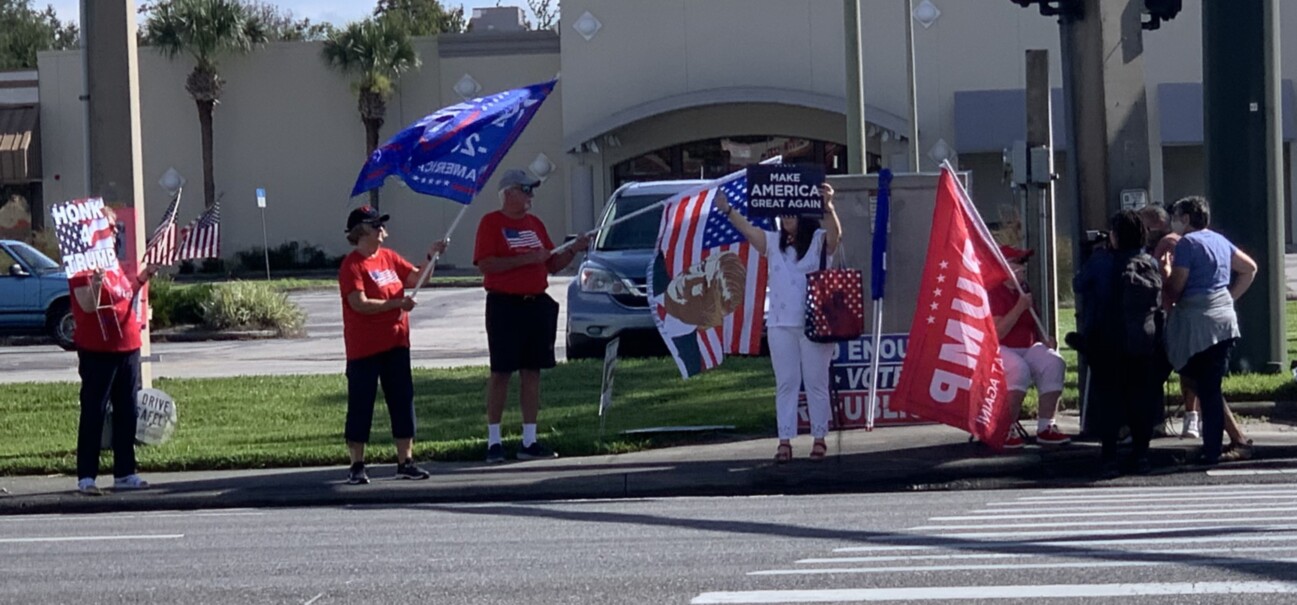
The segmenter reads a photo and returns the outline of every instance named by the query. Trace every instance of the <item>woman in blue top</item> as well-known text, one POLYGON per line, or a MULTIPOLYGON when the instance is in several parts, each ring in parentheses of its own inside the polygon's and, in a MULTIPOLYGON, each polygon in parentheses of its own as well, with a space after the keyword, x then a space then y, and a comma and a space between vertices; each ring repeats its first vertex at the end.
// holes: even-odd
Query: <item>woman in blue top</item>
POLYGON ((809 459, 819 461, 825 457, 830 408, 828 380, 835 344, 811 342, 804 334, 807 282, 806 275, 820 269, 822 254, 830 261, 840 241, 841 229, 833 204, 834 190, 829 184, 821 184, 824 203, 824 221, 808 216, 780 216, 778 232, 767 232, 753 225, 740 213, 735 212, 723 194, 716 197, 716 209, 725 215, 760 254, 767 257, 768 285, 767 337, 776 383, 776 411, 779 441, 775 458, 776 463, 786 463, 792 459, 791 439, 797 435, 798 391, 804 385, 813 443, 809 459))
MULTIPOLYGON (((1230 350, 1241 335, 1233 303, 1253 284, 1257 270, 1256 262, 1220 234, 1210 230, 1210 208, 1205 198, 1195 196, 1179 200, 1173 207, 1171 229, 1182 236, 1176 245, 1171 273, 1164 286, 1163 303, 1170 308, 1167 327, 1167 354, 1172 365, 1198 396, 1201 408, 1203 448, 1199 459, 1201 463, 1213 464, 1219 462, 1226 410, 1220 384, 1227 369, 1230 350), (1238 274, 1231 287, 1231 274, 1238 274)), ((1231 444, 1231 450, 1245 448, 1250 452, 1251 443, 1231 444)))

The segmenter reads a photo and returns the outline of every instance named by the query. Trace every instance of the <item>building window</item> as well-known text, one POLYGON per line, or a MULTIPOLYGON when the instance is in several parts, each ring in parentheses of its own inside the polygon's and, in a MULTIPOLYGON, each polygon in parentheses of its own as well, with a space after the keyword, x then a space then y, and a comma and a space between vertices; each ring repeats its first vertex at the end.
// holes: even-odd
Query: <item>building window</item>
MULTIPOLYGON (((615 189, 628 182, 685 179, 712 179, 721 177, 755 163, 782 154, 785 163, 818 163, 824 166, 827 174, 845 174, 847 170, 847 149, 845 145, 812 139, 767 135, 731 137, 694 141, 656 150, 617 164, 613 167, 613 184, 615 189)), ((876 172, 881 166, 881 156, 870 153, 868 159, 869 169, 876 172)))

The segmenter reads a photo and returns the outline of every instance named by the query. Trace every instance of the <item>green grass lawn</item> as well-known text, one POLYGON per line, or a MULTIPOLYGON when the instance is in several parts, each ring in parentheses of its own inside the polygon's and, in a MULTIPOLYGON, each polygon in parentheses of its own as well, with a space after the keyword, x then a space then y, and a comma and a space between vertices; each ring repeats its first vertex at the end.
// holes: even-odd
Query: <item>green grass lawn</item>
MULTIPOLYGON (((669 359, 622 360, 616 379, 615 402, 600 442, 597 411, 602 363, 594 361, 565 363, 543 375, 541 437, 568 456, 629 451, 708 438, 702 435, 628 439, 618 434, 625 429, 681 425, 735 425, 737 434, 770 436, 774 430, 773 379, 768 358, 730 358, 717 370, 684 382, 669 359)), ((342 432, 345 409, 345 377, 338 375, 161 380, 155 384, 177 400, 181 425, 170 443, 160 447, 142 447, 139 451, 143 471, 279 467, 346 463, 342 432)), ((76 383, 0 385, 0 416, 5 422, 4 440, 0 440, 0 474, 70 472, 75 466, 74 449, 78 411, 76 383)), ((483 367, 414 371, 419 430, 416 449, 420 459, 477 460, 483 455, 485 434, 483 393, 488 370, 483 367)), ((1297 385, 1286 375, 1239 375, 1226 378, 1225 389, 1228 400, 1297 400, 1297 385)), ((380 402, 374 420, 372 461, 394 460, 386 414, 380 402)), ((1064 408, 1077 408, 1076 352, 1063 350, 1069 366, 1064 397, 1064 408)), ((510 446, 516 446, 520 430, 515 388, 503 426, 510 446)), ((1297 308, 1289 303, 1289 355, 1296 354, 1297 308)), ((1061 332, 1072 330, 1072 313, 1064 311, 1061 332)), ((1024 404, 1024 416, 1034 416, 1034 398, 1024 404)))
MULTIPOLYGON (((180 420, 178 430, 167 445, 138 448, 142 471, 279 467, 346 463, 342 432, 346 405, 345 377, 339 375, 210 379, 158 380, 155 385, 176 398, 180 420)), ((629 440, 619 435, 621 430, 671 425, 734 425, 741 434, 773 434, 773 379, 767 358, 731 358, 721 369, 684 382, 672 362, 666 359, 622 360, 617 373, 614 405, 607 420, 604 443, 600 443, 598 409, 602 362, 588 361, 562 364, 544 375, 540 438, 568 456, 637 450, 671 441, 629 440)), ((70 383, 0 385, 0 417, 5 419, 6 439, 0 441, 0 474, 72 472, 75 467, 74 445, 78 417, 77 384, 70 383)), ((488 371, 486 367, 414 371, 418 428, 415 451, 421 460, 478 460, 485 452, 484 390, 488 371)), ((374 418, 371 461, 394 461, 387 416, 380 399, 374 418)), ((507 447, 517 446, 520 426, 515 387, 503 424, 507 447)))

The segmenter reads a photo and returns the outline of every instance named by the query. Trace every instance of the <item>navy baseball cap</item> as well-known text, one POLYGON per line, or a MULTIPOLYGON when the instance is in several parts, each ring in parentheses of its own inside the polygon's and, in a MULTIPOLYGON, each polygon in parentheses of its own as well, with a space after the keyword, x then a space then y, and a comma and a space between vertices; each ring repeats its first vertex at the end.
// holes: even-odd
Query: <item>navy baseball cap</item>
POLYGON ((390 215, 384 214, 380 214, 378 210, 369 205, 365 205, 355 209, 348 215, 346 231, 350 231, 359 224, 368 224, 376 227, 381 226, 390 219, 390 215))

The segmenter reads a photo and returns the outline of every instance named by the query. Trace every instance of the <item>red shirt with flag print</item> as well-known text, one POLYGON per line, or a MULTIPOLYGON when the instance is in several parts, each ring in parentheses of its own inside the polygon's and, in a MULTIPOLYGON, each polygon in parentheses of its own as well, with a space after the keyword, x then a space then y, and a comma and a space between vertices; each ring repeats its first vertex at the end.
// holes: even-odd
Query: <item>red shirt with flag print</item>
MULTIPOLYGON (((512 219, 499 210, 485 215, 479 224, 476 238, 473 262, 476 266, 484 258, 506 258, 554 248, 543 223, 533 215, 528 214, 519 219, 512 219)), ((545 292, 548 286, 548 269, 544 263, 534 263, 506 271, 484 275, 484 288, 491 292, 522 295, 537 295, 545 292)))
MULTIPOLYGON (((133 351, 141 347, 141 328, 137 314, 130 308, 135 291, 133 281, 120 268, 105 271, 99 294, 97 311, 86 313, 76 301, 74 293, 71 306, 75 325, 73 340, 78 350, 93 352, 120 353, 133 351)), ((69 279, 70 290, 75 293, 76 288, 91 286, 91 273, 86 273, 69 279)))
MULTIPOLYGON (((999 341, 1002 346, 1013 348, 1028 348, 1037 343, 1035 322, 1029 309, 1023 311, 1016 322, 1005 335, 1000 335, 999 341)), ((1016 304, 1020 297, 1017 291, 1009 285, 992 288, 988 293, 991 312, 994 317, 1002 317, 1009 314, 1016 304)))
POLYGON ((363 292, 368 299, 380 301, 403 298, 405 294, 405 281, 416 268, 397 253, 381 247, 373 256, 366 257, 354 250, 344 258, 338 275, 342 301, 346 358, 350 360, 362 359, 399 347, 410 348, 410 333, 408 313, 399 308, 367 315, 353 309, 347 299, 352 292, 363 292))

